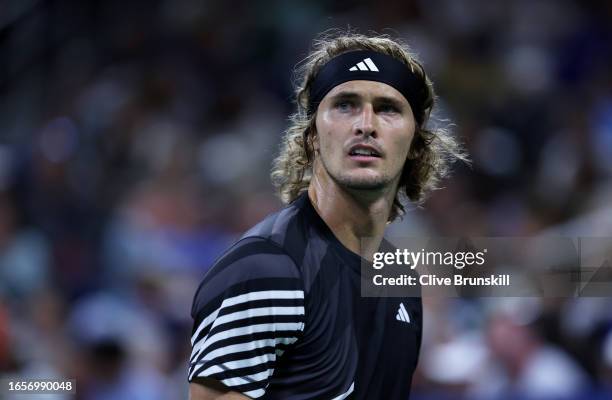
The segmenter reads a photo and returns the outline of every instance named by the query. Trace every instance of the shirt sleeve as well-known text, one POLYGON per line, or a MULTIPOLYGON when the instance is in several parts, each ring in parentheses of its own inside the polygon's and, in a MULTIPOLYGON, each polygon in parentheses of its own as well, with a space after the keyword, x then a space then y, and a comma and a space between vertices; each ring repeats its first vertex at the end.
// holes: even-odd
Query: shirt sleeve
POLYGON ((297 341, 303 331, 305 320, 303 283, 298 268, 290 257, 274 243, 262 238, 248 238, 240 241, 218 260, 204 278, 194 297, 192 312, 194 323, 191 341, 192 349, 189 367, 189 382, 198 377, 207 377, 215 379, 232 389, 252 398, 257 398, 264 395, 279 358, 287 348, 297 341))

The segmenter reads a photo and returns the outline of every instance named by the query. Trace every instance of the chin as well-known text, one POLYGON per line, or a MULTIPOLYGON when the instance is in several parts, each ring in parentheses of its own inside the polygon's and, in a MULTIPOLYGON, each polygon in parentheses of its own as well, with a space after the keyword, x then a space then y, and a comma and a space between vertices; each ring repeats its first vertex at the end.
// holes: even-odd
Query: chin
POLYGON ((344 186, 349 189, 356 190, 378 190, 382 189, 386 187, 390 184, 390 180, 386 179, 385 177, 379 176, 373 176, 353 176, 345 177, 345 179, 340 179, 339 182, 344 186))

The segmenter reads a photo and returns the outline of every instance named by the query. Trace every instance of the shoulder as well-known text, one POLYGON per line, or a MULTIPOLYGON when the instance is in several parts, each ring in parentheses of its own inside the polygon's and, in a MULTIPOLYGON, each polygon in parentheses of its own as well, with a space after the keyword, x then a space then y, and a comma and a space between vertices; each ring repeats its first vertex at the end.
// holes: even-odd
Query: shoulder
POLYGON ((226 299, 251 293, 274 291, 272 295, 304 297, 304 281, 299 260, 303 259, 301 253, 306 245, 308 233, 305 227, 309 223, 307 212, 308 200, 306 196, 301 196, 291 204, 279 211, 270 215, 248 231, 241 238, 216 260, 212 268, 206 273, 195 294, 192 307, 192 317, 197 319, 218 307, 226 299))
POLYGON ((308 235, 308 228, 312 221, 310 209, 310 203, 305 193, 290 204, 279 211, 269 215, 259 223, 250 229, 243 235, 242 239, 249 238, 259 238, 266 239, 284 249, 287 253, 291 254, 293 249, 304 245, 308 235))
POLYGON ((194 322, 191 341, 192 347, 189 371, 189 381, 198 378, 213 378, 234 390, 255 398, 263 395, 276 364, 276 359, 303 334, 305 318, 303 282, 295 263, 279 245, 266 238, 249 236, 240 240, 219 259, 202 281, 194 297, 192 312, 194 322))
POLYGON ((296 264, 283 248, 268 238, 253 236, 249 236, 241 239, 222 255, 204 277, 195 294, 192 310, 192 317, 196 317, 210 306, 215 307, 222 300, 234 296, 243 295, 248 292, 257 292, 274 290, 299 291, 298 295, 303 297, 303 285, 300 272, 296 264))

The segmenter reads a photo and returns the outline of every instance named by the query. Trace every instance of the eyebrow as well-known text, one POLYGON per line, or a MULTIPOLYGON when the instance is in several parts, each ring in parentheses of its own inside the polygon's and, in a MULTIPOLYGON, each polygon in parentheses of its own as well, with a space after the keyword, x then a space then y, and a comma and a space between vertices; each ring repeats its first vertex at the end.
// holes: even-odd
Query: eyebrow
MULTIPOLYGON (((346 100, 353 100, 361 98, 362 96, 359 92, 345 91, 341 91, 331 97, 331 101, 346 100)), ((395 97, 385 96, 376 96, 373 101, 374 103, 385 104, 389 104, 395 106, 399 108, 403 108, 404 104, 400 100, 395 97)))

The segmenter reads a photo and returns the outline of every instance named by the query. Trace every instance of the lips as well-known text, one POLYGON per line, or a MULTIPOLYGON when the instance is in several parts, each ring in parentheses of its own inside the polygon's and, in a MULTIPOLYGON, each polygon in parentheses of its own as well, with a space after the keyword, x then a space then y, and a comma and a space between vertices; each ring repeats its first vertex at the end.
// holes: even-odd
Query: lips
POLYGON ((353 145, 349 150, 349 156, 363 158, 363 157, 372 158, 381 158, 382 156, 380 151, 376 148, 374 146, 361 144, 353 145))

